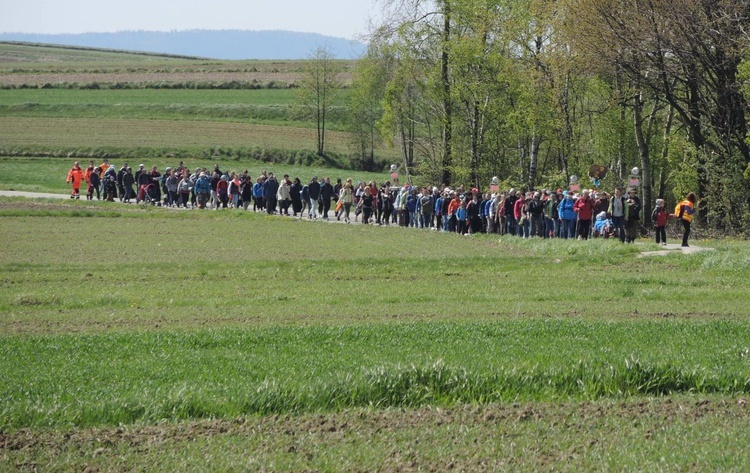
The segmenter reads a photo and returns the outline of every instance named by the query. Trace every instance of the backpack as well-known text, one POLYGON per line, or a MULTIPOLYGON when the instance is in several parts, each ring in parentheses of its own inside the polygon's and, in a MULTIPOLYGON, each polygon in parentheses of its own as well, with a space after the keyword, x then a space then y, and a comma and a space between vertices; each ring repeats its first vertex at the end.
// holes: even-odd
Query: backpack
POLYGON ((424 215, 428 215, 432 214, 432 200, 428 197, 424 197, 422 198, 421 207, 421 213, 424 215))

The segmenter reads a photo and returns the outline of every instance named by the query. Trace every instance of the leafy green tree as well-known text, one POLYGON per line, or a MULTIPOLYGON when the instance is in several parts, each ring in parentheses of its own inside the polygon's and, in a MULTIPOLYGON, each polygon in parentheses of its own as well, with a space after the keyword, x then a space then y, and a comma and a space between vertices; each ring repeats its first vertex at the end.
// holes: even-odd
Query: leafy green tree
POLYGON ((382 141, 380 130, 378 123, 384 114, 383 107, 388 81, 393 68, 394 58, 383 53, 376 44, 371 44, 366 55, 358 61, 355 67, 349 98, 349 125, 352 133, 354 146, 361 163, 361 168, 368 171, 375 171, 376 160, 375 155, 376 146, 382 141))

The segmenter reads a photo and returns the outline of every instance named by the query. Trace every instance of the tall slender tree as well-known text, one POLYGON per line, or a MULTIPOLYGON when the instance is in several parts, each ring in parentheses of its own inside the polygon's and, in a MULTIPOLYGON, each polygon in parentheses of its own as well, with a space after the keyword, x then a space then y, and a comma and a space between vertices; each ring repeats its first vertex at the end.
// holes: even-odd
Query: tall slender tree
POLYGON ((336 60, 330 49, 326 47, 320 46, 312 52, 305 65, 305 69, 297 90, 297 98, 299 102, 316 124, 317 138, 316 149, 319 156, 325 156, 326 121, 337 91, 340 87, 339 75, 342 70, 340 62, 336 60))

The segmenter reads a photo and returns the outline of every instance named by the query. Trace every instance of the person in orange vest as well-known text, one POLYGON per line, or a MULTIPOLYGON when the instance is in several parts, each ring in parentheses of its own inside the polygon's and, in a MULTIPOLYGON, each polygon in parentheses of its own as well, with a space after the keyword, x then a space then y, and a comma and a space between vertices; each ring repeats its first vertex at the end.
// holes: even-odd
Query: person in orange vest
POLYGON ((80 163, 76 161, 72 169, 68 172, 66 182, 72 184, 72 193, 70 197, 72 199, 80 199, 80 190, 81 184, 84 180, 84 171, 80 168, 79 164, 80 163))
POLYGON ((695 212, 696 196, 692 192, 687 195, 685 199, 676 205, 674 214, 672 216, 681 220, 683 224, 684 228, 682 247, 688 247, 688 238, 690 234, 690 226, 695 212))

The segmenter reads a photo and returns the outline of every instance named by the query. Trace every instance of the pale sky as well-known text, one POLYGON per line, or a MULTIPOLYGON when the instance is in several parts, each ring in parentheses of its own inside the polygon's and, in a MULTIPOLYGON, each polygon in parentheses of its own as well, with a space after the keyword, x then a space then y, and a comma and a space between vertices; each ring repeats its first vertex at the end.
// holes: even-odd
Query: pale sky
POLYGON ((176 30, 201 29, 286 30, 300 32, 311 32, 350 39, 358 39, 367 32, 368 20, 377 17, 380 7, 372 0, 147 0, 123 0, 115 2, 110 0, 5 0, 0 11, 0 33, 37 33, 44 34, 110 32, 131 30, 168 31, 176 30))

